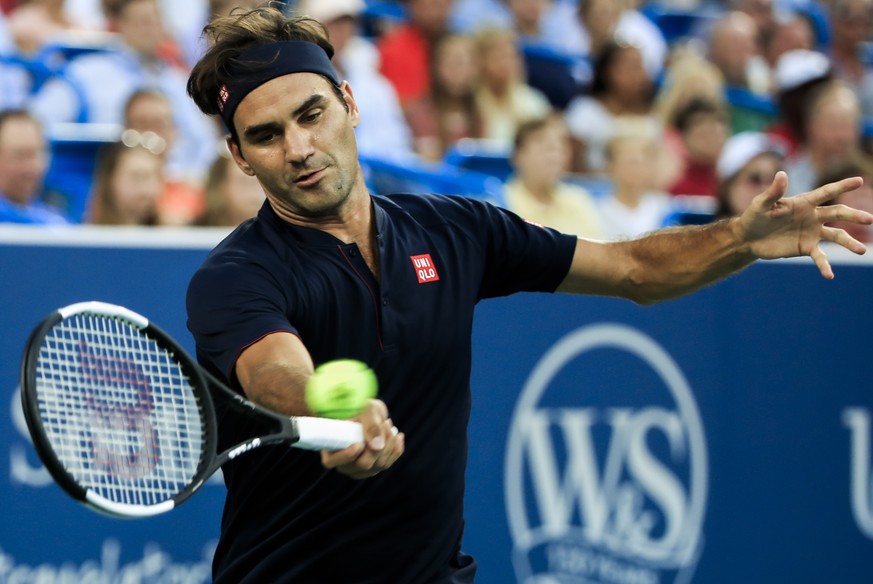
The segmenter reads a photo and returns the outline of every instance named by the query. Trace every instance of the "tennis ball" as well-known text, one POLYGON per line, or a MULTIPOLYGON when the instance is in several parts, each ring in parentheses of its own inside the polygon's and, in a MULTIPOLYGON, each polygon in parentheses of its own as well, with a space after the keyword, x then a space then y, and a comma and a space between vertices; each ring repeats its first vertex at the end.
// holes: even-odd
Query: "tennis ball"
POLYGON ((306 384, 305 399, 309 408, 318 416, 339 419, 346 419, 357 415, 365 406, 369 400, 376 397, 378 382, 375 374, 365 363, 350 359, 341 359, 327 362, 318 366, 306 384))

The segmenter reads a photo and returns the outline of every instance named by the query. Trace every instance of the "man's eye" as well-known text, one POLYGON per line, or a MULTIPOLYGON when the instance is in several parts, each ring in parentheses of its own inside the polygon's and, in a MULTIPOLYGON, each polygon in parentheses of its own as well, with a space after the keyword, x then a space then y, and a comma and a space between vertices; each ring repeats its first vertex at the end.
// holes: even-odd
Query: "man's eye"
POLYGON ((320 118, 321 114, 320 110, 312 112, 305 115, 301 120, 305 123, 311 123, 316 121, 320 118))

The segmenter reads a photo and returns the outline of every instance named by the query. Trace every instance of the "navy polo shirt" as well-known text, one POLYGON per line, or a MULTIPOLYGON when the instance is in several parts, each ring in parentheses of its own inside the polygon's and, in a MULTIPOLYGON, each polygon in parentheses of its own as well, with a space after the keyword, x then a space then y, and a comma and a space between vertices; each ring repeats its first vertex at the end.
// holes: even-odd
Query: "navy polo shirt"
MULTIPOLYGON (((520 291, 554 291, 568 272, 577 238, 528 223, 508 211, 468 198, 425 195, 373 196, 381 279, 375 280, 354 244, 345 244, 328 233, 283 222, 266 203, 257 218, 243 224, 213 250, 190 283, 187 300, 188 325, 195 338, 199 362, 235 387, 234 366, 241 350, 274 331, 289 331, 299 336, 317 364, 336 358, 355 358, 370 364, 379 378, 379 398, 385 401, 395 424, 406 433, 406 452, 393 467, 371 479, 353 480, 321 466, 319 454, 280 446, 261 447, 224 465, 224 475, 228 491, 213 569, 215 582, 327 582, 410 583, 472 581, 473 561, 460 553, 470 397, 471 339, 474 307, 479 300, 520 291)), ((237 422, 222 427, 222 443, 232 444, 255 430, 237 422)))

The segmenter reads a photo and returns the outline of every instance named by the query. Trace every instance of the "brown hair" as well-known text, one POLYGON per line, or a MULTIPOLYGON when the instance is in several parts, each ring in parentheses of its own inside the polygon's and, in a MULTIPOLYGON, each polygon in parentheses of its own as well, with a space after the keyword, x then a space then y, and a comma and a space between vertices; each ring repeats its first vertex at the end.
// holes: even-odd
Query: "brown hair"
MULTIPOLYGON (((220 114, 218 100, 221 87, 230 80, 231 65, 237 65, 240 54, 250 48, 282 41, 306 41, 319 45, 332 59, 334 50, 328 39, 325 29, 318 21, 307 17, 287 17, 280 10, 270 7, 262 7, 246 12, 233 12, 230 16, 216 18, 204 28, 204 35, 211 46, 192 69, 187 85, 187 91, 201 111, 209 116, 220 114)), ((345 103, 340 90, 331 82, 335 94, 345 103)))

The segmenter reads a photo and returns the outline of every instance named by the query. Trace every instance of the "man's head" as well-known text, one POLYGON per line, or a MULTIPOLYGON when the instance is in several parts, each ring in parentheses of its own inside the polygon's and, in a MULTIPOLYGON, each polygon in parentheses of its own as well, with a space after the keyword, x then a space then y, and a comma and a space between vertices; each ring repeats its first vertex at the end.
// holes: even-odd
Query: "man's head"
POLYGON ((48 165, 47 145, 41 126, 38 121, 25 111, 17 110, 8 110, 0 114, 0 195, 17 204, 24 205, 28 204, 40 190, 48 165))
POLYGON ((221 116, 234 139, 238 136, 233 121, 234 109, 250 90, 285 70, 291 73, 293 69, 321 74, 333 87, 338 98, 342 100, 339 82, 330 64, 334 51, 321 24, 307 17, 288 18, 274 8, 260 8, 247 12, 214 19, 203 31, 210 42, 210 48, 192 70, 187 85, 188 93, 204 114, 221 116), (289 42, 307 43, 299 46, 309 54, 291 50, 279 54, 280 43, 289 42))
POLYGON ((315 218, 332 216, 345 205, 354 187, 363 185, 358 163, 354 129, 359 122, 359 113, 348 82, 339 83, 330 61, 333 51, 319 22, 303 17, 288 17, 273 8, 260 8, 253 11, 214 20, 205 30, 212 42, 211 47, 193 69, 188 84, 188 92, 204 113, 221 116, 231 133, 228 146, 235 161, 244 173, 258 177, 273 207, 284 218, 315 218))

